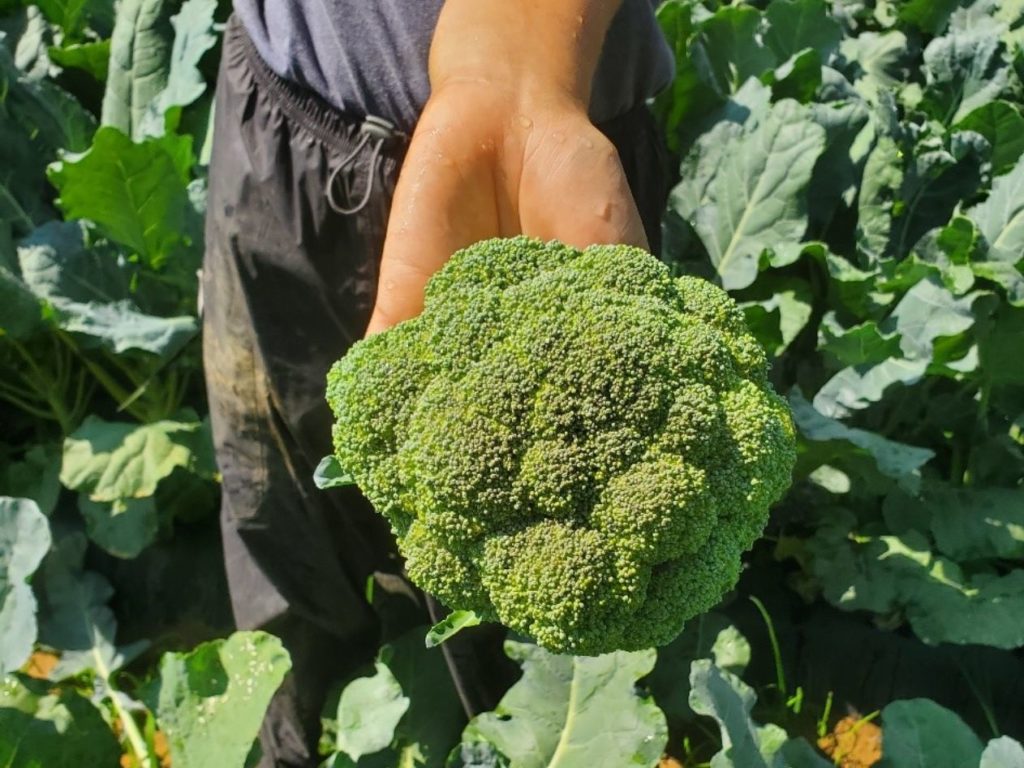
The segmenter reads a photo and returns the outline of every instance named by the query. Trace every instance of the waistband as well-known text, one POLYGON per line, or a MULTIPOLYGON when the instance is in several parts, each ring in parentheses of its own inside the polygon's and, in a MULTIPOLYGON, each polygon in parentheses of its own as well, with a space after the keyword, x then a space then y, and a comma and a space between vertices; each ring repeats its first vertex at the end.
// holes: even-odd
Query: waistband
POLYGON ((402 148, 408 143, 408 136, 395 128, 387 121, 376 117, 346 113, 337 109, 314 92, 284 78, 272 70, 262 58, 237 15, 233 13, 227 23, 225 32, 224 55, 230 65, 244 63, 259 87, 267 92, 284 114, 322 142, 342 150, 367 133, 382 141, 381 150, 386 151, 397 147, 402 148))

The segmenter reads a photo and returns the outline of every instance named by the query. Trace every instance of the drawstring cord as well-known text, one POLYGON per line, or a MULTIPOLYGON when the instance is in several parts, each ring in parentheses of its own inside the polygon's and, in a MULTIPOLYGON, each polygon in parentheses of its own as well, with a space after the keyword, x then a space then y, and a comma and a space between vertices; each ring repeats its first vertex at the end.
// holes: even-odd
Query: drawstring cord
MULTIPOLYGON (((353 149, 343 158, 331 173, 327 181, 326 194, 328 202, 332 209, 343 215, 351 215, 359 212, 368 204, 373 190, 383 147, 388 141, 401 135, 389 121, 375 116, 367 116, 359 128, 360 138, 353 149), (353 205, 346 205, 338 201, 335 196, 338 177, 352 167, 360 154, 372 140, 372 147, 367 172, 367 179, 364 192, 360 200, 353 205)), ((345 178, 346 198, 350 192, 348 182, 345 178)))

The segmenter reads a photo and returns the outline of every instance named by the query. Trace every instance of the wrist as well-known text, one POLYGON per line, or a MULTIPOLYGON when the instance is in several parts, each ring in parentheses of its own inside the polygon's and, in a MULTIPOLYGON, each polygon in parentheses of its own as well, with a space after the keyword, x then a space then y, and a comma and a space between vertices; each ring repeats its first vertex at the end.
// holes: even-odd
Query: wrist
POLYGON ((555 4, 549 0, 447 0, 440 15, 430 51, 429 73, 432 92, 455 84, 476 83, 492 88, 525 107, 540 104, 574 105, 586 110, 589 105, 592 81, 608 27, 621 0, 561 0, 555 4))

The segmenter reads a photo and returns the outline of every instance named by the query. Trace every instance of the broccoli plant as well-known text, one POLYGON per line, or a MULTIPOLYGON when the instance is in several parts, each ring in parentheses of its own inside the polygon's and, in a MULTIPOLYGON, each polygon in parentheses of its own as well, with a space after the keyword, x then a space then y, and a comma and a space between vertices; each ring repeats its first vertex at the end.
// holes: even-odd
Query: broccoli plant
POLYGON ((428 286, 421 316, 355 345, 328 375, 328 398, 336 418, 334 437, 336 457, 394 529, 411 580, 449 606, 500 622, 555 652, 590 655, 664 645, 679 633, 685 620, 712 607, 737 580, 741 555, 760 536, 770 507, 786 490, 795 458, 794 432, 787 407, 768 384, 765 352, 747 331, 741 311, 721 289, 694 277, 673 278, 666 266, 640 248, 596 245, 585 250, 522 238, 487 240, 457 253, 428 286))

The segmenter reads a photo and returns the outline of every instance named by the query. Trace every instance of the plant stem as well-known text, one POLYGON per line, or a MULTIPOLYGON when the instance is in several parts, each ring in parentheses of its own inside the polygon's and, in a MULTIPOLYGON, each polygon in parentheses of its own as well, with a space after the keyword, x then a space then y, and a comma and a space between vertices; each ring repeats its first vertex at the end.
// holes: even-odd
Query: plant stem
POLYGON ((121 723, 126 738, 139 763, 139 768, 153 768, 150 751, 131 713, 126 710, 114 693, 116 691, 110 678, 110 672, 100 652, 94 647, 92 653, 96 666, 97 673, 110 693, 106 697, 111 703, 121 723))
POLYGON ((28 367, 28 371, 21 374, 31 390, 38 391, 52 412, 52 418, 60 424, 62 431, 66 434, 70 434, 76 425, 72 421, 71 416, 64 401, 64 392, 55 390, 53 378, 41 369, 36 360, 20 342, 10 339, 11 345, 28 367))
POLYGON ((784 700, 789 697, 786 686, 780 648, 771 618, 764 605, 756 596, 750 596, 750 600, 756 607, 765 623, 768 632, 770 644, 772 648, 776 672, 777 682, 777 686, 784 700))

